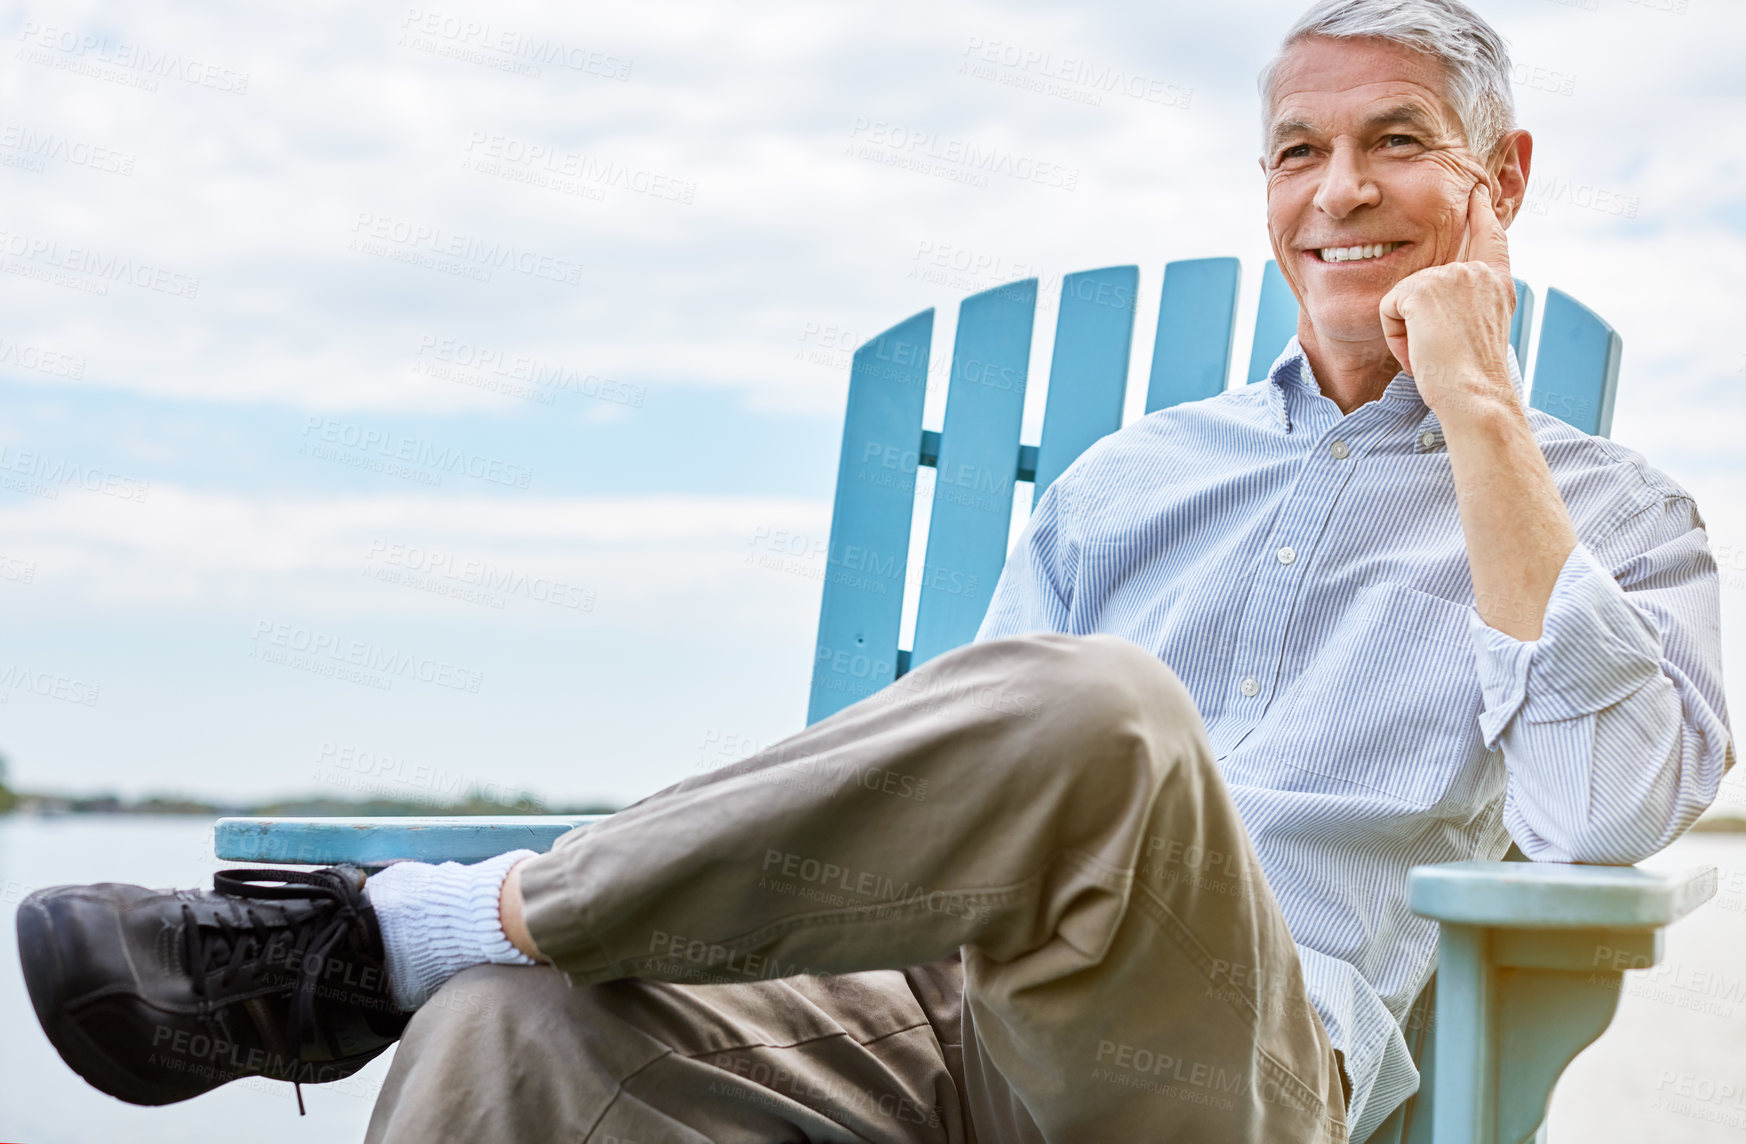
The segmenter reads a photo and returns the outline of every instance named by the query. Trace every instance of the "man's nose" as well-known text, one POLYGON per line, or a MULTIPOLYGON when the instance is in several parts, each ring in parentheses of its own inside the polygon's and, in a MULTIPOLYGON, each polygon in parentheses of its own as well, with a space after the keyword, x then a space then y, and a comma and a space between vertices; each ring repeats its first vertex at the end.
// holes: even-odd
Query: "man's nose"
POLYGON ((1357 207, 1363 205, 1377 205, 1380 201, 1380 189, 1372 178, 1365 158, 1357 147, 1342 143, 1334 148, 1314 200, 1317 207, 1333 218, 1342 219, 1357 207))

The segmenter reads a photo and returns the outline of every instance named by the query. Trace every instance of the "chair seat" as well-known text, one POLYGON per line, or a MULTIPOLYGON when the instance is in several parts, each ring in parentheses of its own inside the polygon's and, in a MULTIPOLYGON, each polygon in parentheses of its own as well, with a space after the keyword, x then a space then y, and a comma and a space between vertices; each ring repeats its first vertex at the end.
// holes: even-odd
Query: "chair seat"
POLYGON ((476 862, 516 849, 549 850, 558 837, 576 828, 600 820, 604 815, 569 816, 467 816, 368 818, 220 818, 215 825, 214 848, 218 860, 307 865, 350 864, 376 867, 400 860, 476 862))

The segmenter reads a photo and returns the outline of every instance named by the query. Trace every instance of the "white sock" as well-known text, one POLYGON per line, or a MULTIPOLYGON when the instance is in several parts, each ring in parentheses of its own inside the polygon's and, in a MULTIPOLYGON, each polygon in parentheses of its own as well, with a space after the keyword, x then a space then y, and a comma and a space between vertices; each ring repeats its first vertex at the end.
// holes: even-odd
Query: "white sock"
POLYGON ((524 848, 474 864, 399 862, 369 878, 363 892, 376 914, 385 949, 391 1000, 402 1011, 416 1010, 449 978, 472 965, 488 963, 530 965, 537 963, 515 948, 503 933, 499 911, 501 887, 512 865, 537 854, 524 848))

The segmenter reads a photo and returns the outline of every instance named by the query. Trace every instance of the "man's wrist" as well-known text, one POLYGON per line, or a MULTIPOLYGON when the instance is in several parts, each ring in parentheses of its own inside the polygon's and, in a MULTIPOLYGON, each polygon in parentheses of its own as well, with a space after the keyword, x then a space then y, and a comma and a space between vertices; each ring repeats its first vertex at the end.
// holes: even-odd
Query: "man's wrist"
POLYGON ((1442 392, 1433 408, 1445 437, 1470 431, 1494 431, 1517 428, 1526 425, 1525 413, 1519 396, 1506 375, 1500 380, 1481 374, 1450 380, 1441 388, 1442 392))
POLYGON ((499 921, 505 937, 519 952, 539 962, 548 962, 547 958, 539 951, 526 924, 524 905, 521 890, 521 871, 526 859, 515 864, 506 874, 500 893, 499 904, 499 921))

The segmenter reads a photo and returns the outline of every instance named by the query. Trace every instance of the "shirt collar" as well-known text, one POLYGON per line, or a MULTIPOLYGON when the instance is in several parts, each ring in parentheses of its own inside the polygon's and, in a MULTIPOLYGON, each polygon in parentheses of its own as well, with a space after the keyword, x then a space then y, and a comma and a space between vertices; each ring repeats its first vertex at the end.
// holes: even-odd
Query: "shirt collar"
POLYGON ((1286 385, 1297 385, 1316 393, 1320 393, 1310 376, 1307 359, 1295 333, 1269 369, 1265 394, 1268 407, 1275 420, 1285 432, 1290 433, 1292 429, 1285 393, 1286 385))
MULTIPOLYGON (((1298 337, 1294 334, 1269 369, 1266 390, 1268 408, 1279 425, 1287 433, 1293 431, 1285 391, 1286 387, 1295 385, 1319 396, 1320 390, 1313 377, 1298 337)), ((1407 374, 1401 371, 1389 382, 1381 401, 1392 404, 1415 404, 1426 410, 1415 431, 1420 451, 1428 451, 1440 447, 1443 439, 1437 415, 1422 403, 1415 381, 1407 374)), ((1506 360, 1511 383, 1519 399, 1523 396, 1524 383, 1513 345, 1507 347, 1506 360)))

